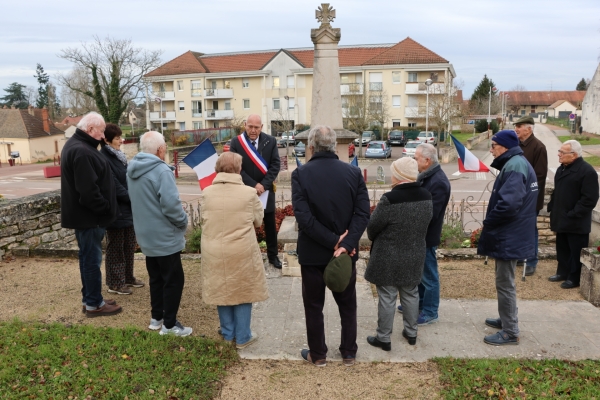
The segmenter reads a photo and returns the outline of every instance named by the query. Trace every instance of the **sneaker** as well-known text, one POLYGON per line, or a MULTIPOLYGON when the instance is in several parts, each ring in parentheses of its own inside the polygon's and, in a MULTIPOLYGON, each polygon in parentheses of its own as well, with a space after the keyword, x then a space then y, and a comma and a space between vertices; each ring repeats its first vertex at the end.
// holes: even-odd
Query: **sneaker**
POLYGON ((122 307, 118 305, 114 304, 109 304, 105 302, 104 306, 100 307, 95 310, 86 310, 86 317, 91 318, 101 316, 105 316, 116 315, 122 311, 122 307))
POLYGON ((176 321, 175 325, 171 328, 165 328, 167 327, 163 324, 161 329, 160 331, 160 335, 173 335, 182 337, 189 336, 192 332, 192 328, 190 327, 185 327, 178 321, 176 321))
POLYGON ((243 349, 249 346, 258 340, 258 335, 254 333, 251 333, 251 337, 247 342, 242 344, 237 344, 236 342, 236 348, 239 349, 243 349))
POLYGON ((123 287, 114 288, 110 288, 109 286, 108 292, 111 293, 123 295, 130 295, 134 292, 126 286, 121 286, 123 287))
POLYGON ((501 319, 489 318, 488 318, 485 320, 485 324, 493 328, 502 330, 502 324, 501 319))
POLYGON ((495 334, 489 335, 484 337, 484 343, 497 346, 510 345, 519 345, 519 337, 512 336, 501 330, 495 334))
POLYGON ((438 322, 439 318, 437 317, 433 317, 425 316, 425 315, 421 313, 418 318, 417 320, 417 324, 420 325, 425 325, 432 324, 438 322))
POLYGON ((343 365, 347 367, 351 367, 355 365, 356 361, 356 357, 354 356, 348 356, 344 358, 343 359, 343 365))
MULTIPOLYGON (((397 308, 399 313, 403 313, 403 310, 402 305, 398 305, 397 308)), ((419 315, 422 311, 422 310, 420 307, 419 311, 419 315)))
POLYGON ((326 365, 326 359, 317 360, 313 361, 311 358, 309 349, 305 349, 301 350, 301 355, 303 359, 303 360, 316 366, 317 367, 325 367, 326 365))
POLYGON ((147 327, 151 330, 156 330, 154 331, 161 329, 161 328, 163 324, 163 319, 159 320, 158 320, 151 318, 150 325, 147 327))
MULTIPOLYGON (((105 304, 114 305, 116 305, 116 301, 113 299, 104 299, 105 304)), ((86 313, 86 305, 84 304, 82 304, 82 312, 85 313, 86 313)))
POLYGON ((135 278, 134 279, 132 283, 126 283, 126 286, 129 287, 140 288, 145 286, 144 282, 135 278))

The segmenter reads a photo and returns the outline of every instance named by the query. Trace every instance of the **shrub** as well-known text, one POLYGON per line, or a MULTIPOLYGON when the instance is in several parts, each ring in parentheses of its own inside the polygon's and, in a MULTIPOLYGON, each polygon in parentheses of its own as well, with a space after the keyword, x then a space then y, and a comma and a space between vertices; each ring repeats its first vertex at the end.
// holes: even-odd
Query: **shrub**
MULTIPOLYGON (((488 125, 487 120, 477 120, 476 124, 475 125, 476 132, 480 133, 483 132, 487 131, 488 125)), ((492 120, 490 124, 490 127, 493 133, 497 133, 499 129, 499 126, 497 121, 496 120, 492 120)))
POLYGON ((441 242, 440 247, 449 248, 461 248, 461 240, 464 234, 462 227, 459 223, 452 223, 450 224, 444 224, 442 227, 441 238, 441 242))
POLYGON ((201 241, 202 229, 199 227, 189 233, 188 237, 186 241, 186 252, 193 253, 201 253, 201 241))
POLYGON ((187 135, 183 135, 175 137, 174 141, 174 145, 177 146, 183 146, 188 144, 188 139, 187 135))

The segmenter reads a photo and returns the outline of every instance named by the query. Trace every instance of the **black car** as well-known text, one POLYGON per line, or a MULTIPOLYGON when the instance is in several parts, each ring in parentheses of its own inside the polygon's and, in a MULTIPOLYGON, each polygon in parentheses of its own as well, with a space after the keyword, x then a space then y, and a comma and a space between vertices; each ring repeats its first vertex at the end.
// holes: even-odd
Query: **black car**
POLYGON ((306 147, 304 143, 300 142, 298 142, 295 147, 294 150, 294 154, 298 157, 305 157, 305 153, 306 147))
POLYGON ((389 132, 389 138, 388 143, 391 145, 397 145, 404 146, 406 143, 406 138, 403 131, 398 130, 394 130, 389 132))

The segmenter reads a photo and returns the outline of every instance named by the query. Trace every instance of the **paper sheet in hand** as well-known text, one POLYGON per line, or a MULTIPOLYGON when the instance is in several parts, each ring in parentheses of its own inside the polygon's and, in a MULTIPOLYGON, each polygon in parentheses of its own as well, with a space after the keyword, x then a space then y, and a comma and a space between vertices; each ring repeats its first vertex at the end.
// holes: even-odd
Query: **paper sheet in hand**
POLYGON ((267 205, 267 203, 269 192, 270 191, 266 190, 259 196, 259 200, 261 201, 263 208, 264 209, 266 209, 267 205))

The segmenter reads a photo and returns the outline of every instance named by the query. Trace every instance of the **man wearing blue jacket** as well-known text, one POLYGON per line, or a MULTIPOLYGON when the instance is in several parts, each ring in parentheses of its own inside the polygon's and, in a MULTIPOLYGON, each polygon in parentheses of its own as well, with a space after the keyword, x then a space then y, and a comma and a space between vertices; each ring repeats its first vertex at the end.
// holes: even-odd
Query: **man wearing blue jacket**
POLYGON ((535 234, 537 214, 536 207, 538 192, 538 185, 535 172, 523 155, 523 151, 519 146, 519 139, 513 130, 502 130, 493 136, 490 151, 495 158, 491 166, 499 171, 494 184, 478 246, 478 254, 495 258, 496 277, 499 319, 487 318, 485 324, 501 331, 485 337, 484 342, 491 345, 519 345, 518 313, 516 296, 515 275, 516 264, 518 259, 527 259, 535 255, 535 234))
POLYGON ((151 321, 148 329, 159 330, 161 335, 170 334, 178 336, 189 336, 192 332, 192 328, 183 326, 177 319, 177 315, 184 285, 184 275, 180 254, 185 246, 185 234, 188 222, 187 215, 182 206, 172 169, 164 161, 167 149, 163 136, 154 130, 143 134, 140 140, 141 151, 129 163, 127 171, 127 180, 132 208, 135 234, 137 241, 146 257, 146 265, 150 279, 151 321))

